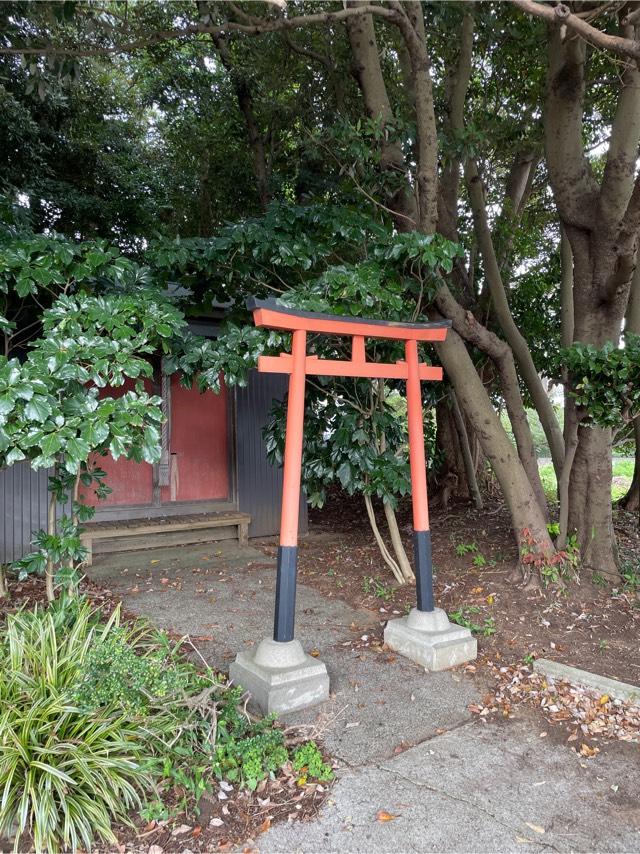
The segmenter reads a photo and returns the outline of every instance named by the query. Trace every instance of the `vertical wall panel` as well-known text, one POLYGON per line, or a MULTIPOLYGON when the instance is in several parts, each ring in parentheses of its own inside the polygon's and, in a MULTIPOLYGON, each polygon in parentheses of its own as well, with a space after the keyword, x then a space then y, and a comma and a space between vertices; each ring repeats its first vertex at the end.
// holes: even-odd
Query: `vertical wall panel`
MULTIPOLYGON (((41 528, 46 528, 48 495, 47 488, 50 470, 32 470, 29 465, 23 462, 6 469, 0 470, 0 563, 6 563, 17 559, 32 550, 31 542, 34 532, 41 528)), ((59 507, 59 515, 70 512, 70 502, 63 507, 59 507)))
MULTIPOLYGON (((286 377, 275 374, 260 374, 253 370, 246 388, 238 389, 236 394, 237 408, 237 449, 238 492, 239 510, 251 514, 250 536, 267 536, 277 534, 279 530, 282 487, 282 468, 270 465, 266 457, 266 451, 262 431, 267 422, 274 401, 284 400, 287 386, 286 377)), ((306 502, 303 497, 301 502, 300 533, 307 531, 306 502)))

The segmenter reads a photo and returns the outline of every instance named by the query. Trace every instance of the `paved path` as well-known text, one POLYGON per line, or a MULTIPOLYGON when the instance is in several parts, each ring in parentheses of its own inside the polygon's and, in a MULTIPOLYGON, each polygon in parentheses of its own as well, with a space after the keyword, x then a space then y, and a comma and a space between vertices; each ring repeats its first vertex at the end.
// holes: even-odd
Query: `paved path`
MULTIPOLYGON (((592 760, 581 760, 566 744, 539 737, 543 722, 523 715, 507 722, 486 722, 470 715, 467 706, 478 698, 474 681, 457 671, 427 674, 422 669, 394 655, 352 649, 350 641, 365 634, 380 618, 374 611, 357 610, 301 584, 298 591, 298 636, 308 650, 317 648, 330 673, 332 695, 327 705, 288 717, 291 723, 314 723, 322 728, 324 745, 340 764, 337 782, 317 821, 275 826, 257 840, 261 852, 398 852, 593 851, 640 852, 640 750, 637 745, 611 744, 592 760), (396 817, 386 823, 375 820, 380 809, 396 817)), ((238 650, 271 633, 275 564, 256 549, 223 543, 97 557, 90 575, 123 596, 129 610, 149 616, 158 625, 197 637, 197 647, 212 665, 225 668, 238 650)))

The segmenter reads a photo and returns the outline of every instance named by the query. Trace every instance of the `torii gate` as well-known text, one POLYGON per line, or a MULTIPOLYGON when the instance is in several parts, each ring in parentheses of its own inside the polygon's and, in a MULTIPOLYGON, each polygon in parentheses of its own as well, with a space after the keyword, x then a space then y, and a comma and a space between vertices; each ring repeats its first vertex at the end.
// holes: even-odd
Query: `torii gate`
POLYGON ((254 702, 266 712, 295 710, 320 702, 328 697, 329 681, 324 663, 305 654, 294 635, 299 515, 304 418, 305 376, 339 376, 402 379, 406 380, 417 606, 407 617, 389 621, 384 634, 385 644, 431 670, 440 670, 476 657, 476 642, 469 630, 451 624, 443 610, 434 607, 431 539, 429 521, 421 391, 421 380, 440 381, 443 369, 419 362, 418 342, 444 341, 452 322, 444 321, 418 324, 345 317, 297 310, 282 305, 274 299, 248 301, 256 326, 292 332, 292 353, 258 357, 258 372, 289 374, 280 535, 278 552, 275 611, 273 640, 265 639, 250 653, 239 653, 230 670, 231 678, 251 692, 254 702), (351 360, 330 360, 307 354, 307 332, 352 338, 351 360), (367 362, 365 347, 366 338, 405 341, 405 360, 392 363, 367 362))

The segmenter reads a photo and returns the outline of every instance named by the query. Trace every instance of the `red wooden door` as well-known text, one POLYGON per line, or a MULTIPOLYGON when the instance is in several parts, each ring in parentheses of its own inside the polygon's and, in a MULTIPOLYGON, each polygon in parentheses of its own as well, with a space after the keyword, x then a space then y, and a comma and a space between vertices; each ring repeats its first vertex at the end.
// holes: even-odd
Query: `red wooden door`
MULTIPOLYGON (((195 386, 190 389, 181 387, 178 376, 174 375, 171 380, 170 471, 170 485, 157 488, 154 478, 156 472, 153 466, 120 458, 116 461, 109 455, 97 458, 96 463, 107 472, 106 482, 112 491, 104 500, 97 500, 92 490, 84 492, 84 501, 100 509, 118 506, 143 508, 157 506, 167 507, 176 502, 195 502, 231 499, 228 417, 228 393, 223 384, 219 395, 209 391, 201 394, 195 386)), ((135 385, 129 381, 124 387, 108 390, 111 396, 118 397, 135 385)), ((145 388, 150 393, 155 393, 151 383, 145 381, 145 388)), ((117 518, 117 514, 109 513, 110 518, 117 518)))
POLYGON ((161 488, 162 504, 178 501, 224 500, 230 497, 229 480, 228 398, 226 387, 222 386, 219 395, 209 391, 202 393, 194 386, 189 389, 181 386, 178 375, 173 375, 171 385, 171 430, 170 441, 171 463, 171 486, 161 488))

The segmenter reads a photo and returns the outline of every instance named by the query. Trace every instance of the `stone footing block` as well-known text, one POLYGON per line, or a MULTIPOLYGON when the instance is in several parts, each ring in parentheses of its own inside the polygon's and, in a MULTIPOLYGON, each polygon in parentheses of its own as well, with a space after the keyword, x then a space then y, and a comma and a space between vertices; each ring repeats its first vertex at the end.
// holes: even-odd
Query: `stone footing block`
POLYGON ((477 643, 470 630, 450 623, 446 614, 442 609, 437 608, 430 612, 423 612, 413 609, 408 616, 389 621, 384 631, 384 641, 393 650, 431 671, 440 671, 473 660, 477 657, 477 643))
POLYGON ((299 641, 279 642, 264 638, 253 650, 239 653, 230 668, 230 678, 251 694, 250 706, 257 707, 263 714, 292 712, 324 702, 329 698, 329 679, 325 665, 317 659, 305 654, 299 641))

